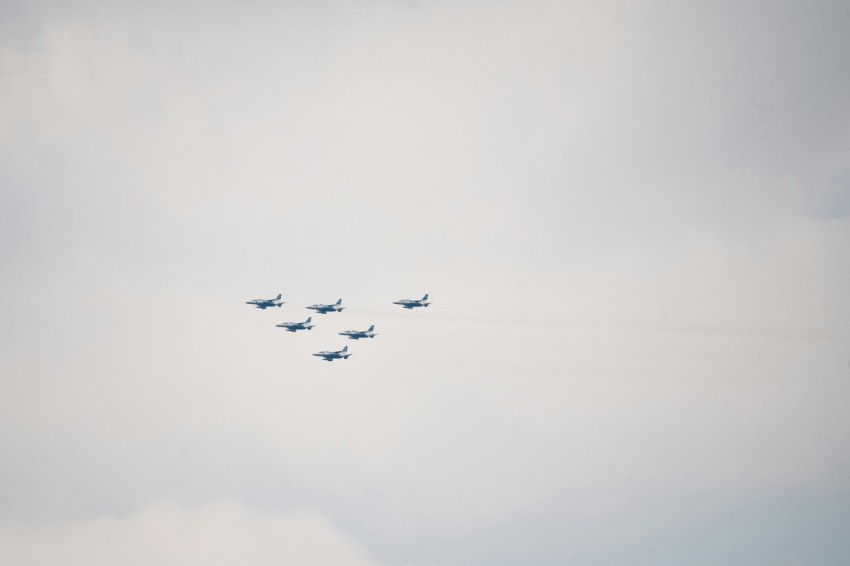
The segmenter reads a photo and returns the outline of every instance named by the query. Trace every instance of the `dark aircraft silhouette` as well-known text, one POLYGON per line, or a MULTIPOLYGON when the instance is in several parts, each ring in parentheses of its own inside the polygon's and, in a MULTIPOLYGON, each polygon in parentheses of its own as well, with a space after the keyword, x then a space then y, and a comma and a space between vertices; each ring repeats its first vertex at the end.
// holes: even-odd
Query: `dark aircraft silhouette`
POLYGON ((406 309, 411 309, 419 307, 427 307, 431 304, 428 300, 429 295, 425 294, 420 300, 403 299, 393 302, 393 304, 399 305, 406 309))
POLYGON ((372 325, 366 330, 351 330, 340 332, 339 335, 347 336, 348 338, 356 340, 363 338, 372 338, 377 335, 374 331, 374 325, 372 325))
POLYGON ((315 356, 320 357, 327 361, 332 361, 336 359, 346 359, 353 354, 348 353, 348 346, 345 346, 342 350, 336 351, 322 351, 311 355, 315 356))
POLYGON ((281 300, 283 294, 278 294, 276 298, 272 299, 257 299, 246 302, 246 304, 252 305, 260 309, 265 309, 271 307, 278 307, 282 306, 285 302, 281 300))
POLYGON ((310 323, 312 317, 308 317, 305 322, 285 322, 275 325, 284 329, 293 333, 299 330, 311 330, 315 325, 310 323))
POLYGON ((334 304, 316 304, 305 307, 308 309, 315 310, 317 313, 324 314, 331 312, 341 312, 345 307, 341 306, 342 299, 340 299, 334 304))

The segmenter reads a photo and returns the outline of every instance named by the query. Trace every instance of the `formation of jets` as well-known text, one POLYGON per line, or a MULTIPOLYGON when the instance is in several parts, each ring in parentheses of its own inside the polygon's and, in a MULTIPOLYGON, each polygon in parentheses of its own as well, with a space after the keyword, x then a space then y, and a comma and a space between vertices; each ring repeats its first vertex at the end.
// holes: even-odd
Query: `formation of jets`
MULTIPOLYGON (((289 332, 295 333, 301 330, 310 330, 316 326, 312 321, 312 317, 308 317, 304 322, 283 322, 275 325, 289 332)), ((345 330, 337 334, 355 340, 368 338, 373 339, 376 335, 374 323, 365 330, 345 330)), ((348 351, 348 345, 340 350, 332 351, 321 351, 311 355, 319 357, 326 361, 332 361, 338 359, 347 359, 353 354, 348 351)), ((280 307, 286 302, 282 300, 282 294, 279 293, 274 299, 257 299, 245 302, 261 310, 272 307, 280 307)), ((419 307, 427 307, 431 304, 428 300, 429 295, 425 294, 421 299, 400 299, 392 303, 406 309, 413 309, 419 307)), ((325 314, 333 312, 340 312, 346 308, 342 306, 342 299, 339 299, 335 304, 316 304, 305 307, 319 314, 325 314)))

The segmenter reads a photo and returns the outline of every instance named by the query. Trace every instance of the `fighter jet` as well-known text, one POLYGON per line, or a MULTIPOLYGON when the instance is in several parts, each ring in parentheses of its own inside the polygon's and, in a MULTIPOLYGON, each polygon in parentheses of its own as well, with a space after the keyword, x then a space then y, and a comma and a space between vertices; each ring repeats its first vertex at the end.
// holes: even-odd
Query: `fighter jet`
POLYGON ((366 330, 351 330, 340 332, 339 335, 347 336, 348 338, 356 340, 363 338, 373 338, 377 335, 374 331, 374 325, 372 325, 366 330))
POLYGON ((420 300, 403 299, 393 302, 393 304, 399 305, 406 309, 412 309, 418 307, 427 307, 431 304, 428 300, 429 295, 425 294, 420 300))
POLYGON ((311 355, 315 356, 320 357, 327 361, 332 361, 335 359, 346 359, 353 354, 348 353, 348 346, 345 346, 342 350, 336 351, 322 351, 311 355))
POLYGON ((261 309, 265 309, 271 307, 278 307, 282 306, 285 302, 281 300, 283 294, 278 294, 276 298, 272 299, 259 299, 253 300, 246 302, 246 304, 253 305, 257 308, 261 309))
POLYGON ((316 304, 305 307, 308 309, 314 310, 320 314, 325 314, 331 312, 341 312, 345 307, 341 306, 342 299, 338 299, 338 301, 334 304, 316 304))
POLYGON ((275 325, 278 327, 284 328, 286 330, 294 333, 300 330, 311 330, 315 325, 310 323, 312 317, 308 317, 305 322, 285 322, 275 325))

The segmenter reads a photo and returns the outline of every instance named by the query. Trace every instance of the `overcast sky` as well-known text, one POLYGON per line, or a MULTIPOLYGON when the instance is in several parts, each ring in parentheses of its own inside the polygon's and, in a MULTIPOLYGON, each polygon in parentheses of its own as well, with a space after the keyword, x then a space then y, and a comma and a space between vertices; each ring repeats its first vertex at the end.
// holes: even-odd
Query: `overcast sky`
POLYGON ((845 1, 629 1, 124 2, 4 2, 0 10, 0 563, 21 564, 475 564, 846 565, 850 559, 850 8, 845 1), (343 298, 343 314, 313 315, 314 330, 291 335, 273 325, 307 318, 306 305, 343 298), (373 325, 379 336, 349 343, 352 358, 327 364, 309 354, 346 345, 339 331, 373 325), (435 304, 409 313, 390 303, 426 293, 435 304), (281 293, 286 305, 258 311, 243 302, 281 293))

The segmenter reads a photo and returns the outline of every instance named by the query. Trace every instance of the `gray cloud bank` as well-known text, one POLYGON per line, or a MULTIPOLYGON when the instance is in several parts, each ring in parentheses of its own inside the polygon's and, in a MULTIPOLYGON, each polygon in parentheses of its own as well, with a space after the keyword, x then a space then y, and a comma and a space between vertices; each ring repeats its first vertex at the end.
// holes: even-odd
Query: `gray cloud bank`
POLYGON ((765 563, 846 564, 842 507, 850 487, 850 423, 845 406, 850 372, 850 149, 847 9, 840 2, 646 3, 477 2, 256 4, 238 8, 222 4, 5 4, 0 26, 0 440, 0 540, 5 550, 34 564, 55 562, 44 540, 64 555, 76 539, 90 542, 105 562, 144 543, 146 525, 175 531, 171 543, 139 563, 191 562, 201 540, 222 544, 222 557, 255 547, 257 561, 289 554, 297 562, 468 563, 765 563), (344 364, 320 364, 308 353, 344 345, 335 332, 376 323, 379 334, 344 364), (303 305, 342 298, 351 309, 306 334, 284 335, 273 324, 307 317, 303 305), (388 301, 429 292, 436 303, 426 312, 400 313, 388 301), (253 311, 240 301, 281 291, 288 303, 272 312, 253 311), (299 541, 308 530, 332 554, 313 554, 299 541), (223 532, 245 536, 227 546, 223 532))
POLYGON ((172 564, 278 564, 282 563, 367 565, 374 563, 360 546, 323 517, 304 512, 281 515, 251 513, 237 502, 225 501, 189 509, 172 503, 158 502, 131 516, 121 517, 110 516, 92 520, 37 527, 0 527, 0 559, 9 564, 26 565, 55 564, 105 565, 118 563, 131 565, 172 564))

